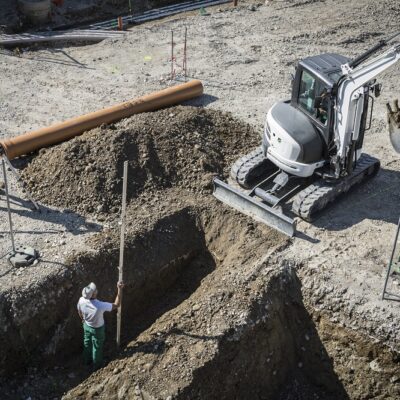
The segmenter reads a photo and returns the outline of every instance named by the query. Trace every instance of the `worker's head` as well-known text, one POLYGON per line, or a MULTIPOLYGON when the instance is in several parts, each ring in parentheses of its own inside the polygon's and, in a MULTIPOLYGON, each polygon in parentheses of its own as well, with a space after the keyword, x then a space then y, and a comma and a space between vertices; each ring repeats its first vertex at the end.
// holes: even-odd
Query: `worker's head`
POLYGON ((82 296, 86 299, 95 299, 97 296, 97 289, 96 285, 92 282, 82 290, 82 296))

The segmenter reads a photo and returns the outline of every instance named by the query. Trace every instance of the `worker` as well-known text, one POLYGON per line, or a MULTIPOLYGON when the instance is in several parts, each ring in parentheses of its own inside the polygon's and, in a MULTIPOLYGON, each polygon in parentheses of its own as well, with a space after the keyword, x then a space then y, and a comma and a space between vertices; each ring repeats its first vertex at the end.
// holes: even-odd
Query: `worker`
POLYGON ((329 94, 326 88, 324 88, 319 97, 318 100, 317 114, 317 118, 325 125, 327 124, 328 115, 329 101, 329 94))
POLYGON ((92 361, 94 370, 96 370, 102 366, 103 358, 103 346, 105 338, 105 326, 103 314, 114 310, 120 306, 121 292, 124 285, 123 282, 117 282, 117 294, 114 303, 104 302, 97 299, 98 292, 96 285, 92 282, 82 290, 82 296, 79 300, 77 306, 78 312, 83 324, 84 337, 83 341, 84 347, 83 355, 85 364, 89 365, 92 361))

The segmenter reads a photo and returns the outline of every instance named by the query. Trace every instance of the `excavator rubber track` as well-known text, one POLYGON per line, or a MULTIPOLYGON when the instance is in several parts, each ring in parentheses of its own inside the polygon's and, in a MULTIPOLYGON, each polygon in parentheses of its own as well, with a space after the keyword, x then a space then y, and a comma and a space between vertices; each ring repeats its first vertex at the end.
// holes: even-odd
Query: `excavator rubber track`
POLYGON ((352 174, 341 179, 337 182, 330 183, 320 179, 316 181, 301 191, 294 197, 292 205, 292 211, 297 215, 303 219, 310 222, 314 220, 322 210, 332 203, 342 194, 346 192, 356 185, 373 177, 379 171, 380 165, 379 160, 366 154, 362 154, 358 161, 352 174))
POLYGON ((248 189, 252 187, 252 183, 256 180, 262 176, 266 175, 270 171, 276 168, 272 162, 265 158, 262 146, 260 146, 248 154, 243 156, 236 161, 231 168, 230 177, 236 182, 243 188, 248 189))

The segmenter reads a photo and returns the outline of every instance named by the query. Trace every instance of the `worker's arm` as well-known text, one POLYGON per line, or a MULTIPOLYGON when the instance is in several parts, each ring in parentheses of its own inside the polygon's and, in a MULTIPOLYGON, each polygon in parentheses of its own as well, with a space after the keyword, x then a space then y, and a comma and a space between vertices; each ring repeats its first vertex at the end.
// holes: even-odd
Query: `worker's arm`
POLYGON ((79 307, 79 304, 77 308, 77 309, 79 316, 82 321, 83 322, 84 322, 83 315, 79 307))
POLYGON ((122 282, 118 282, 117 285, 117 294, 115 299, 113 303, 112 304, 112 310, 113 310, 117 309, 120 305, 121 299, 122 288, 124 287, 124 283, 122 282))

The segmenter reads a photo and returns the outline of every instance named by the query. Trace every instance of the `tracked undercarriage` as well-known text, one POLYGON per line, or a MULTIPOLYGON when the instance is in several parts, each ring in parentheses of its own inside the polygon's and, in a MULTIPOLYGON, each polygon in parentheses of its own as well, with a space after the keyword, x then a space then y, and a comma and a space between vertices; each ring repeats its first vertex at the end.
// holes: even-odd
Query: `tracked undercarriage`
POLYGON ((293 236, 295 231, 295 224, 294 217, 298 216, 307 221, 312 221, 318 216, 320 212, 336 201, 338 197, 347 192, 354 186, 373 177, 379 171, 380 165, 379 160, 366 154, 361 155, 352 174, 335 181, 328 181, 321 178, 315 179, 289 176, 278 169, 268 160, 264 156, 262 146, 242 157, 235 162, 231 170, 231 176, 237 187, 230 186, 218 179, 214 179, 214 195, 220 200, 248 215, 268 225, 272 225, 283 233, 293 236))

